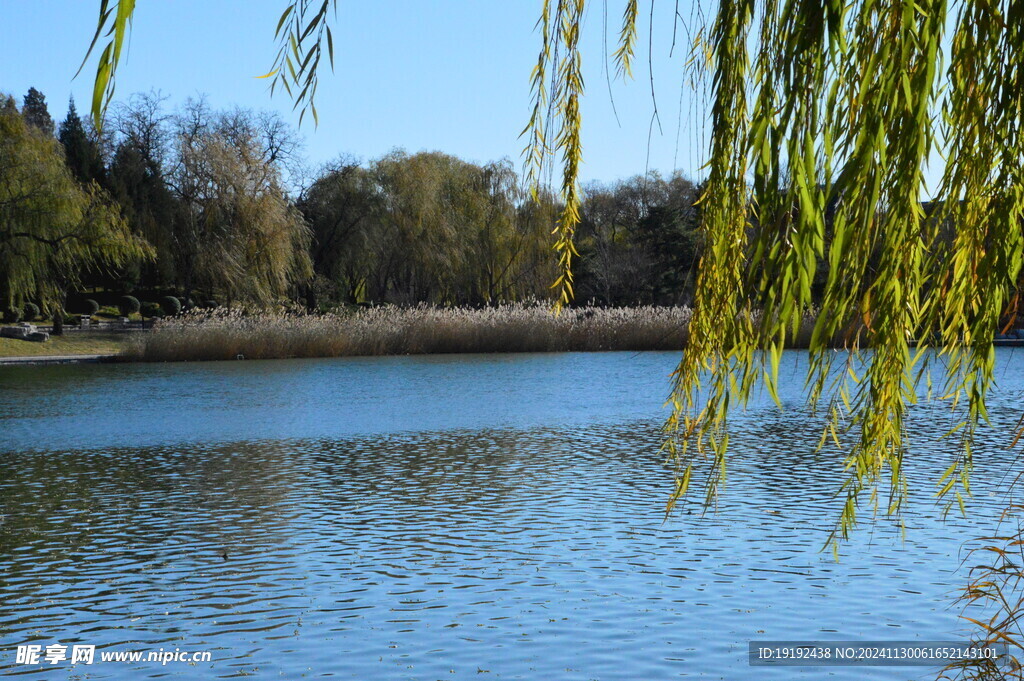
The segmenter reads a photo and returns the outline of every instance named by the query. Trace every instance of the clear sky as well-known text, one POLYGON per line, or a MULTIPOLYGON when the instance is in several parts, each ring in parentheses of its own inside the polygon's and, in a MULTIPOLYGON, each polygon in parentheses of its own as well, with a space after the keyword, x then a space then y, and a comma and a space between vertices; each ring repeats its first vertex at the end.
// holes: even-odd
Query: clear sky
MULTIPOLYGON (((507 157, 520 167, 524 139, 518 138, 530 111, 529 77, 541 43, 534 29, 541 0, 341 0, 334 26, 337 71, 324 70, 318 95, 319 129, 308 119, 301 128, 307 157, 316 164, 347 153, 367 161, 398 147, 411 151, 438 150, 480 163, 507 157)), ((267 81, 254 78, 268 71, 274 54, 273 31, 285 0, 139 0, 127 58, 120 67, 115 100, 151 88, 169 96, 172 107, 190 96, 206 94, 214 108, 235 106, 278 110, 294 125, 299 121, 284 93, 270 98, 267 81)), ((674 3, 655 3, 652 61, 661 131, 656 123, 647 145, 653 109, 646 42, 649 5, 643 5, 642 39, 633 82, 606 84, 603 54, 604 4, 590 2, 583 43, 587 95, 583 107, 584 180, 610 181, 654 169, 667 173, 676 168, 695 177, 706 154, 705 117, 692 90, 682 85, 687 46, 682 26, 674 55, 670 58, 674 3)), ((55 122, 65 117, 68 97, 73 94, 81 114, 88 109, 95 66, 91 62, 77 79, 72 80, 95 29, 99 0, 0 0, 0 89, 21 99, 31 85, 44 93, 55 122)), ((623 2, 612 0, 607 7, 608 50, 613 50, 623 2)), ((690 21, 686 0, 679 11, 690 21)))

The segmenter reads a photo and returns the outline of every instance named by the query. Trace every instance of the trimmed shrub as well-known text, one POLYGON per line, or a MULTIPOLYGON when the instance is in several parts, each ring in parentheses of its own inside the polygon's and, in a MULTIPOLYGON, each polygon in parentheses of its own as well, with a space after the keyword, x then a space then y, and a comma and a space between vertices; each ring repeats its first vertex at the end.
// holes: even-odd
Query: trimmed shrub
POLYGON ((118 302, 118 308, 122 316, 129 316, 140 311, 140 303, 137 298, 127 295, 119 297, 118 302))
POLYGON ((40 309, 36 304, 29 302, 25 304, 23 309, 24 321, 35 321, 40 315, 40 309))
POLYGON ((153 318, 162 316, 162 310, 160 304, 153 302, 143 302, 140 309, 143 317, 153 318))
POLYGON ((84 299, 79 306, 82 314, 95 315, 100 309, 100 305, 95 299, 84 299))
POLYGON ((180 300, 173 296, 164 296, 159 300, 159 305, 164 314, 168 316, 173 316, 179 314, 182 309, 182 304, 180 300))
POLYGON ((215 309, 219 307, 219 305, 216 300, 210 299, 202 303, 202 307, 206 309, 215 309))
POLYGON ((22 311, 13 307, 8 307, 3 310, 2 317, 4 323, 16 323, 22 320, 22 311))

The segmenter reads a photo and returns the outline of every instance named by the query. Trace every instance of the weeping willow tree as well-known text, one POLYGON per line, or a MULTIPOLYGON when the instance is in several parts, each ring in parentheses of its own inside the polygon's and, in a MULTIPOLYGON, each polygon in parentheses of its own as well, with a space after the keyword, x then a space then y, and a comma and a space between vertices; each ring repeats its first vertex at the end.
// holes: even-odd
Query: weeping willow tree
POLYGON ((175 247, 179 254, 177 266, 188 292, 197 289, 223 296, 229 305, 235 301, 269 305, 284 299, 293 288, 307 281, 313 272, 308 257, 310 232, 297 208, 288 199, 282 186, 281 171, 260 139, 260 132, 247 112, 238 111, 219 115, 210 113, 202 102, 191 102, 175 121, 174 147, 175 167, 169 179, 180 205, 175 228, 175 247))
POLYGON ((132 261, 152 257, 152 249, 145 241, 131 233, 119 210, 106 193, 94 184, 84 186, 78 183, 67 167, 60 142, 28 124, 9 97, 0 93, 0 255, 0 304, 16 309, 28 301, 38 303, 56 318, 61 315, 66 292, 77 286, 82 272, 112 269, 132 261))
MULTIPOLYGON (((985 395, 993 380, 993 335, 1017 307, 1021 273, 1024 143, 1021 132, 1024 89, 1024 1, 870 0, 720 0, 712 20, 695 34, 694 58, 706 76, 712 135, 702 207, 704 249, 695 290, 689 345, 675 373, 665 447, 680 465, 677 486, 669 507, 703 477, 706 503, 714 502, 725 474, 729 410, 744 404, 757 384, 775 395, 781 352, 807 315, 817 315, 809 350, 808 400, 827 415, 823 431, 838 443, 845 437, 845 505, 831 538, 845 538, 856 521, 859 502, 897 515, 908 492, 903 464, 909 450, 904 418, 925 380, 936 398, 948 400, 960 418, 951 433, 960 446, 940 481, 940 493, 961 507, 969 486, 974 428, 986 417, 985 395), (923 209, 924 167, 941 156, 946 165, 929 214, 923 209), (820 309, 812 301, 812 281, 826 269, 820 309)), ((584 88, 581 42, 586 0, 543 0, 538 28, 542 45, 531 77, 535 99, 525 132, 528 173, 536 182, 546 162, 560 162, 563 209, 555 235, 560 271, 556 285, 562 304, 572 299, 573 236, 580 219, 581 107, 584 88)), ((311 114, 324 43, 332 66, 334 46, 329 26, 334 0, 288 1, 275 29, 280 48, 268 77, 311 114)), ((110 95, 121 46, 135 1, 102 2, 94 48, 103 34, 110 38, 98 62, 93 111, 98 123, 110 95)), ((620 74, 630 75, 635 57, 640 13, 637 0, 625 0, 618 48, 613 53, 620 74)))

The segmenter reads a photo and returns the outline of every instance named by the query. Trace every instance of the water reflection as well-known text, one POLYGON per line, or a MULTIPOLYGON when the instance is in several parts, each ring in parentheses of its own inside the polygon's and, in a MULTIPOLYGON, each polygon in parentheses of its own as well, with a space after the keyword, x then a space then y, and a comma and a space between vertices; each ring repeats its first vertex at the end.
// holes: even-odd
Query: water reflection
MULTIPOLYGON (((1017 418, 1014 392, 1003 392, 992 401, 994 426, 981 434, 970 517, 943 519, 928 491, 950 456, 949 444, 921 445, 909 462, 912 487, 906 543, 890 520, 869 524, 845 547, 841 564, 818 551, 838 510, 833 483, 821 470, 842 471, 840 454, 816 451, 815 417, 797 405, 780 413, 756 407, 735 419, 729 483, 717 512, 703 517, 691 506, 665 520, 661 508, 673 483, 658 451, 660 418, 636 418, 627 399, 623 417, 581 426, 572 414, 551 412, 551 424, 395 432, 327 432, 315 416, 274 426, 287 437, 122 445, 92 447, 12 448, 0 456, 0 673, 11 675, 101 679, 337 676, 356 679, 512 678, 623 679, 698 676, 753 678, 745 659, 749 639, 948 639, 960 629, 950 599, 965 577, 955 573, 964 539, 987 533, 1005 502, 1005 472, 1016 462, 1004 435, 1017 418), (95 643, 102 649, 213 650, 213 662, 198 666, 101 663, 43 669, 13 663, 18 643, 95 643)), ((928 670, 871 668, 760 668, 756 678, 929 678, 928 670)), ((53 435, 67 414, 32 414, 8 401, 0 409, 10 423, 29 421, 53 435)), ((911 426, 916 435, 938 434, 946 412, 917 409, 911 426)), ((243 430, 250 409, 210 414, 230 434, 243 430)), ((627 395, 648 388, 646 381, 624 385, 620 367, 617 386, 627 395)), ((160 373, 171 396, 191 390, 160 373)), ((257 391, 253 378, 240 373, 240 394, 257 391)), ((86 393, 97 400, 120 384, 104 378, 105 389, 86 393)), ((314 411, 304 394, 293 410, 314 411)), ((159 420, 164 399, 144 415, 159 420)), ((434 381, 434 364, 416 370, 434 381)), ((170 425, 157 440, 174 440, 170 425)), ((233 391, 226 378, 219 400, 233 391)))

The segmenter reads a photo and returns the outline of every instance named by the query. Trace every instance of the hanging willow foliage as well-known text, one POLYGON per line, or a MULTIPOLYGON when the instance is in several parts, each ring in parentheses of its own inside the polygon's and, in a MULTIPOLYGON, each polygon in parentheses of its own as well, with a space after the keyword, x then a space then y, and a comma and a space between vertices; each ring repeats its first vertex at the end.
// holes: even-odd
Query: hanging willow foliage
MULTIPOLYGON (((1024 86, 1024 0, 720 0, 713 23, 696 34, 695 52, 708 68, 712 134, 703 227, 706 248, 699 269, 688 347, 674 376, 665 448, 679 464, 677 486, 668 508, 686 494, 699 469, 706 475, 705 503, 714 502, 725 474, 729 409, 743 405, 758 384, 775 396, 780 356, 805 316, 816 315, 808 378, 809 401, 828 415, 823 431, 839 445, 844 433, 852 440, 845 452, 844 507, 831 541, 847 537, 866 494, 872 507, 897 515, 908 490, 902 467, 907 450, 905 412, 934 374, 943 376, 934 395, 949 402, 962 418, 949 434, 959 443, 954 460, 939 480, 940 495, 962 507, 969 485, 973 429, 985 418, 985 394, 993 379, 993 340, 1001 320, 1018 308, 1024 209, 1024 138, 1021 133, 1024 86), (926 164, 934 155, 945 155, 945 170, 928 211, 921 202, 926 164), (819 307, 812 303, 811 284, 823 269, 825 284, 819 307)), ((572 299, 573 232, 579 221, 579 170, 582 159, 580 102, 584 91, 580 46, 585 0, 543 0, 538 27, 542 46, 532 74, 533 108, 525 134, 528 177, 537 182, 548 158, 561 158, 563 210, 555 234, 561 274, 555 283, 561 305, 572 299)), ((287 1, 275 35, 281 46, 272 73, 304 108, 312 105, 323 35, 333 62, 327 0, 287 1)), ((101 0, 96 42, 106 26, 111 39, 99 62, 93 111, 98 121, 112 91, 113 76, 135 2, 101 0)), ((631 74, 639 13, 636 0, 626 0, 615 63, 623 78, 631 74)))
MULTIPOLYGON (((325 44, 330 68, 334 69, 334 43, 329 21, 336 14, 337 0, 288 0, 276 23, 273 39, 279 44, 271 70, 258 78, 270 80, 272 94, 280 87, 294 100, 294 109, 300 110, 300 123, 308 110, 317 125, 319 121, 315 103, 319 70, 325 44)), ((96 129, 102 129, 105 112, 114 95, 115 77, 120 61, 125 38, 129 34, 136 6, 136 0, 100 0, 97 27, 78 72, 82 70, 102 38, 108 40, 98 59, 91 108, 96 129)))
MULTIPOLYGON (((948 22, 946 1, 721 0, 715 20, 694 44, 710 73, 712 139, 704 203, 704 251, 699 269, 687 349, 675 373, 664 447, 680 466, 669 511, 701 472, 705 507, 713 504, 725 479, 729 409, 744 406, 756 386, 763 385, 776 400, 780 355, 807 316, 817 317, 809 350, 808 395, 813 408, 825 407, 824 431, 839 445, 846 438, 843 509, 831 536, 832 548, 853 529, 861 501, 898 515, 908 490, 902 464, 907 450, 904 415, 938 364, 946 376, 939 395, 961 411, 957 456, 940 481, 940 493, 961 506, 969 485, 972 434, 985 412, 985 391, 992 381, 994 335, 1017 287, 1021 256, 1020 97, 1017 75, 1024 45, 1018 35, 1024 3, 959 3, 946 74, 940 67, 948 22), (923 207, 924 168, 931 155, 946 147, 952 153, 930 214, 923 207), (818 306, 812 297, 812 284, 823 268, 825 284, 818 306)), ((563 26, 567 11, 582 12, 578 4, 558 3, 551 23, 546 5, 540 23, 544 47, 535 71, 531 150, 543 154, 544 72, 555 71, 549 90, 577 97, 574 69, 580 58, 576 36, 563 26)), ((579 148, 564 142, 579 139, 579 119, 553 96, 549 103, 560 132, 555 150, 562 153, 564 214, 559 239, 571 243, 579 148)), ((619 74, 629 74, 638 17, 636 2, 626 2, 617 56, 619 74)))
MULTIPOLYGON (((972 465, 971 446, 976 425, 986 417, 985 395, 993 380, 993 337, 1018 308, 1022 249, 1024 139, 1020 133, 1024 79, 1024 1, 947 3, 943 0, 720 0, 714 22, 694 43, 710 74, 712 140, 704 205, 705 251, 700 264, 687 350, 675 373, 664 446, 680 467, 669 509, 688 492, 698 470, 703 474, 706 507, 715 501, 725 478, 729 409, 746 404, 754 387, 763 384, 775 399, 781 353, 808 315, 817 317, 809 350, 808 394, 811 405, 826 412, 822 442, 846 440, 843 509, 829 540, 834 551, 855 525, 860 502, 897 516, 908 492, 903 463, 907 450, 905 411, 923 392, 948 401, 960 419, 947 435, 958 444, 952 463, 939 479, 939 496, 963 509, 972 465), (945 155, 945 172, 926 211, 924 168, 934 155, 945 155), (812 299, 812 282, 823 273, 825 284, 818 306, 812 299), (944 377, 933 393, 932 376, 944 377)), ((534 75, 535 104, 529 150, 536 155, 547 151, 541 126, 546 101, 560 131, 565 209, 559 235, 562 252, 571 253, 580 118, 555 96, 546 100, 544 74, 553 70, 550 92, 577 97, 578 38, 562 25, 569 10, 580 16, 579 4, 558 3, 552 23, 545 3, 540 24, 543 47, 534 75)), ((637 30, 637 3, 625 3, 617 59, 619 74, 628 74, 637 30)), ((561 281, 571 281, 568 260, 561 281)))
POLYGON ((841 431, 851 434, 841 491, 846 501, 830 539, 833 549, 855 524, 860 501, 897 516, 908 491, 902 463, 908 451, 904 415, 936 372, 945 377, 935 396, 949 401, 961 418, 949 434, 960 432, 955 459, 939 480, 939 495, 963 508, 972 463, 971 444, 975 426, 986 417, 985 394, 993 379, 993 340, 1001 322, 1016 309, 1021 270, 1024 142, 1020 132, 1024 80, 1024 2, 967 2, 876 0, 813 2, 806 0, 722 1, 707 44, 713 78, 712 142, 704 230, 708 248, 700 267, 689 346, 676 372, 666 446, 681 465, 677 488, 669 507, 687 492, 697 464, 709 459, 705 503, 715 500, 725 471, 729 406, 745 405, 753 387, 761 382, 775 398, 780 354, 806 315, 818 315, 810 344, 809 397, 812 407, 825 406, 826 430, 839 445, 841 431), (922 204, 925 167, 931 155, 945 150, 946 168, 929 212, 922 204), (825 283, 819 309, 812 304, 811 283, 824 267, 825 283), (948 46, 948 68, 942 69, 944 45, 948 46))
MULTIPOLYGON (((573 299, 572 258, 578 255, 573 239, 580 217, 581 196, 578 178, 582 157, 580 101, 584 91, 581 54, 579 44, 585 5, 584 0, 556 0, 553 7, 550 0, 544 0, 537 26, 542 36, 542 47, 531 76, 534 100, 530 119, 522 134, 529 139, 524 154, 526 161, 526 177, 532 186, 539 187, 541 173, 549 156, 555 154, 561 157, 562 169, 561 193, 564 205, 554 232, 556 237, 554 248, 558 256, 559 273, 551 288, 557 290, 556 310, 573 299), (552 137, 551 120, 556 120, 552 137)), ((624 42, 618 58, 627 70, 632 54, 633 41, 624 42)))

